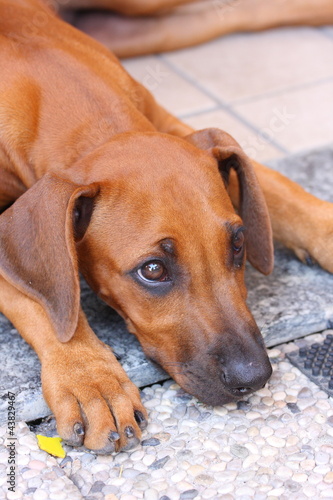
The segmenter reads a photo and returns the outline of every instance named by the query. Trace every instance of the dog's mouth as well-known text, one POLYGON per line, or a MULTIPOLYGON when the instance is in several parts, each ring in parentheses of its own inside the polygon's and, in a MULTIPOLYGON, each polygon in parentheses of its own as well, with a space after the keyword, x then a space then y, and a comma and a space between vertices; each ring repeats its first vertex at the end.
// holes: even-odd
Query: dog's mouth
POLYGON ((208 380, 204 383, 199 383, 195 380, 183 377, 180 378, 176 376, 175 379, 184 390, 195 397, 201 402, 210 406, 220 406, 232 402, 238 401, 264 387, 268 379, 262 384, 260 386, 254 387, 245 386, 231 389, 226 387, 223 383, 218 380, 208 380))
POLYGON ((206 341, 208 336, 203 334, 189 335, 180 334, 167 341, 165 337, 154 343, 143 336, 142 332, 137 336, 148 359, 162 367, 180 386, 184 390, 204 404, 212 406, 220 406, 227 403, 239 400, 262 388, 266 384, 272 373, 272 367, 266 351, 263 339, 256 325, 251 324, 246 328, 236 331, 231 328, 215 335, 211 335, 211 342, 206 341))
POLYGON ((184 390, 195 397, 201 402, 210 406, 219 406, 242 399, 247 396, 264 387, 271 375, 272 371, 271 365, 265 352, 262 359, 255 362, 249 361, 245 364, 241 364, 236 361, 234 365, 235 369, 231 371, 230 363, 225 371, 218 361, 214 361, 209 357, 204 357, 207 362, 193 360, 189 362, 159 361, 158 362, 184 390))

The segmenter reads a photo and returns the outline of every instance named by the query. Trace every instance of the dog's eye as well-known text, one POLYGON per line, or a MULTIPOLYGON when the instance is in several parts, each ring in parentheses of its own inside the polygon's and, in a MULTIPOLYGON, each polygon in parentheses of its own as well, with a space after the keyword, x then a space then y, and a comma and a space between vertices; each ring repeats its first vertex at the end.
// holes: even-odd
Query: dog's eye
POLYGON ((146 263, 140 268, 138 269, 138 273, 141 278, 146 281, 155 282, 168 281, 169 279, 167 270, 162 262, 157 260, 153 260, 146 263))
POLYGON ((245 238, 244 233, 242 229, 240 229, 234 234, 233 239, 233 252, 235 256, 237 256, 241 254, 244 247, 245 238))

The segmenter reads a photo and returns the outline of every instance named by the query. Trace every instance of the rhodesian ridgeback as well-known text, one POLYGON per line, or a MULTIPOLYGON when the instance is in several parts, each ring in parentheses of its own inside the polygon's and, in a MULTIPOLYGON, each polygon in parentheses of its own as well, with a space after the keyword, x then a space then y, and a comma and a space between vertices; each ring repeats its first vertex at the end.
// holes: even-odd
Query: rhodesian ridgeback
POLYGON ((271 368, 259 330, 245 302, 244 268, 245 256, 261 272, 268 274, 273 268, 272 226, 275 237, 294 250, 302 260, 312 259, 333 272, 333 205, 317 199, 286 178, 250 160, 228 134, 216 128, 195 132, 160 107, 146 89, 134 81, 106 48, 56 17, 50 9, 38 0, 0 0, 0 51, 2 70, 0 91, 0 308, 39 356, 44 397, 56 417, 59 434, 71 445, 83 445, 101 454, 130 449, 139 442, 141 429, 147 424, 147 414, 140 400, 138 389, 132 384, 109 348, 97 339, 80 308, 79 270, 97 294, 122 315, 130 332, 136 335, 148 357, 161 365, 187 391, 208 405, 219 405, 235 400, 262 387, 270 377, 271 368), (34 17, 44 21, 33 25, 34 17))
POLYGON ((54 8, 60 7, 76 26, 104 44, 120 57, 127 57, 179 49, 205 42, 220 36, 240 31, 257 31, 282 26, 310 25, 315 26, 333 23, 333 0, 43 0, 54 8), (104 9, 104 12, 87 10, 87 9, 104 9))

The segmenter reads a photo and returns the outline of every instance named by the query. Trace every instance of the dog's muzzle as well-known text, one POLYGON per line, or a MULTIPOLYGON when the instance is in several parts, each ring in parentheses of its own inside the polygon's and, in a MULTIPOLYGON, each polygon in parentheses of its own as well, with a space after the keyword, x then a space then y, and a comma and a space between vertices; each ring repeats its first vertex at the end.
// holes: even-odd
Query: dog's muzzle
POLYGON ((262 388, 266 384, 272 373, 272 368, 262 338, 258 336, 245 342, 233 342, 221 349, 214 348, 204 353, 198 352, 192 360, 184 364, 184 368, 177 372, 170 369, 170 365, 165 367, 169 372, 186 391, 195 396, 203 403, 214 406, 219 406, 239 399, 262 388))

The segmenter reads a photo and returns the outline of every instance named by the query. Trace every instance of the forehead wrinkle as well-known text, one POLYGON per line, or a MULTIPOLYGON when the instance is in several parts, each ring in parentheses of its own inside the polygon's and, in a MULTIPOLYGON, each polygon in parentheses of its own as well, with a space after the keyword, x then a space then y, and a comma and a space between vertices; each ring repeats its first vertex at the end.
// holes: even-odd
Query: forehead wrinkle
POLYGON ((176 254, 175 245, 173 241, 171 239, 167 238, 160 242, 160 246, 164 252, 165 252, 173 256, 177 255, 176 254))

